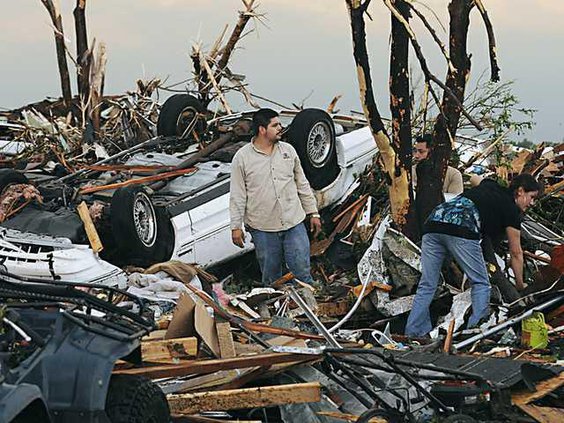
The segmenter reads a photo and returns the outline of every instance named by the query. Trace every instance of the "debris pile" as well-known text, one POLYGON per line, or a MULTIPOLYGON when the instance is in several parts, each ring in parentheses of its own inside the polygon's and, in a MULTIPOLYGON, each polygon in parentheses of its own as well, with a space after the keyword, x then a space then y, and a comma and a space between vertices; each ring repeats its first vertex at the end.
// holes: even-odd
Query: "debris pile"
MULTIPOLYGON (((430 339, 409 340, 402 335, 420 275, 420 248, 390 224, 386 182, 375 165, 352 178, 346 190, 323 210, 324 236, 312 242, 314 286, 286 276, 269 287, 259 287, 252 255, 242 257, 206 271, 185 259, 168 261, 172 242, 161 211, 194 197, 194 186, 185 182, 197 178, 204 190, 226 176, 235 149, 249 140, 248 130, 238 126, 246 115, 216 120, 178 142, 178 136, 154 138, 156 102, 143 101, 144 111, 133 105, 123 107, 130 95, 118 99, 101 115, 111 143, 99 140, 90 145, 82 142, 87 131, 71 130, 58 118, 45 125, 30 124, 29 117, 3 124, 3 133, 20 143, 51 147, 17 151, 3 164, 26 170, 2 191, 3 241, 13 245, 12 258, 31 246, 26 258, 38 253, 37 245, 69 254, 75 248, 77 262, 86 263, 85 252, 91 269, 103 266, 96 274, 65 273, 81 283, 112 279, 142 302, 116 298, 114 302, 131 313, 150 312, 158 327, 140 341, 141 362, 118 361, 113 374, 148 377, 165 393, 173 418, 260 419, 271 421, 368 421, 369 416, 392 419, 399 415, 422 419, 462 414, 488 419, 526 414, 540 421, 546 413, 561 413, 552 399, 560 391, 563 293, 562 202, 562 146, 516 152, 511 167, 526 169, 541 176, 547 186, 531 217, 522 225, 528 287, 521 295, 515 290, 504 243, 488 255, 493 287, 491 318, 475 331, 465 329, 471 302, 468 283, 454 263, 445 269, 431 310, 435 326, 430 339), (135 115, 148 131, 134 142, 125 135, 135 115), (44 227, 49 222, 51 235, 68 239, 63 243, 34 233, 33 224, 44 227), (137 209, 140 231, 123 233, 132 222, 124 218, 137 209), (166 236, 158 249, 150 249, 152 228, 166 236), (123 271, 100 259, 93 251, 123 267, 123 271), (59 214, 65 223, 55 229, 54 216, 59 214), (120 209, 133 197, 131 211, 120 209), (143 226, 153 217, 155 226, 143 226), (529 394, 536 384, 539 394, 529 394), (166 193, 159 201, 158 190, 166 193)), ((466 153, 465 179, 477 174, 508 178, 487 155, 470 151, 466 153)), ((363 131, 362 120, 333 117, 345 135, 363 131)), ((33 276, 21 261, 16 268, 6 259, 7 278, 33 276)), ((193 261, 205 265, 214 248, 199 256, 197 243, 193 261)), ((3 169, 4 175, 15 176, 14 169, 3 169)), ((44 268, 50 277, 57 266, 44 268)), ((49 258, 56 264, 59 252, 49 258)), ((288 113, 289 120, 301 112, 288 113)))

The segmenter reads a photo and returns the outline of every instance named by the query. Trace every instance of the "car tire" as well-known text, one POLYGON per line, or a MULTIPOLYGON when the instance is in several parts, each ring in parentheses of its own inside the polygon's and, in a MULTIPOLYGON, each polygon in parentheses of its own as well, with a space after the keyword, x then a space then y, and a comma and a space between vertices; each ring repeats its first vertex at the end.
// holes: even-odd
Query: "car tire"
MULTIPOLYGON (((157 134, 161 136, 176 136, 181 137, 189 124, 196 118, 197 120, 194 127, 197 134, 200 135, 204 133, 206 129, 206 122, 205 117, 206 109, 200 101, 192 95, 186 94, 175 94, 167 99, 161 108, 157 122, 157 134)), ((188 134, 187 139, 191 136, 188 134)))
POLYGON ((143 376, 131 375, 113 375, 111 378, 106 398, 105 409, 107 417, 111 423, 168 423, 170 420, 170 410, 166 397, 160 388, 149 379, 143 376))
POLYGON ((2 194, 8 186, 16 184, 29 184, 29 180, 23 173, 10 169, 0 169, 0 194, 2 194))
POLYGON ((143 266, 168 260, 172 252, 173 244, 173 233, 172 226, 164 209, 155 207, 146 188, 142 186, 128 186, 117 189, 112 198, 111 203, 110 218, 113 235, 121 257, 127 258, 133 264, 143 266))
POLYGON ((337 178, 339 171, 337 160, 335 130, 333 122, 330 116, 325 111, 318 109, 304 109, 295 116, 288 130, 288 140, 295 148, 299 156, 305 174, 313 189, 317 190, 322 189, 330 184, 337 178))

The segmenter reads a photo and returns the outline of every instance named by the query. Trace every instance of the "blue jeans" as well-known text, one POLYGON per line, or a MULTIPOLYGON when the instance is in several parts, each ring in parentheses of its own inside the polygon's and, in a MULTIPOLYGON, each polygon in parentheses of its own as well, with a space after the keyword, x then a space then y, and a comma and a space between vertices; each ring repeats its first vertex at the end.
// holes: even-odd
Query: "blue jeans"
POLYGON ((262 274, 262 282, 266 287, 282 276, 287 272, 286 267, 298 280, 308 283, 312 283, 313 279, 310 273, 310 243, 304 223, 301 223, 285 231, 273 232, 267 232, 249 228, 255 248, 257 259, 259 263, 262 274))
POLYGON ((421 257, 422 273, 409 317, 407 321, 405 332, 406 336, 423 336, 429 333, 432 329, 429 307, 434 296, 440 275, 441 267, 446 255, 450 253, 468 277, 471 283, 472 314, 468 322, 468 327, 472 327, 489 314, 490 285, 486 267, 479 241, 438 233, 426 233, 422 239, 422 253, 421 257))

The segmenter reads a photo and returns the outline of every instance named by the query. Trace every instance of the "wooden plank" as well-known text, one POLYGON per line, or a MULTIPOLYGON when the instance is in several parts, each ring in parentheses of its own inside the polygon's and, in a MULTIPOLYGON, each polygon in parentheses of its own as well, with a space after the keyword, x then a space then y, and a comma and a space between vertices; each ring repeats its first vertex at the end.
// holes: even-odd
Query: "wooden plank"
POLYGON ((531 404, 519 404, 518 407, 523 411, 534 419, 538 422, 543 423, 554 423, 560 421, 560 422, 564 421, 564 410, 559 408, 549 407, 542 407, 531 404))
POLYGON ((217 320, 216 323, 216 328, 219 345, 219 349, 221 358, 231 358, 236 356, 235 350, 235 346, 231 332, 231 326, 229 322, 217 320))
POLYGON ((198 340, 194 337, 187 337, 185 338, 181 338, 162 340, 142 341, 141 346, 142 360, 145 362, 166 362, 171 363, 175 361, 173 360, 192 358, 196 356, 198 351, 198 340))
POLYGON ((233 420, 216 419, 212 418, 193 415, 191 416, 183 415, 176 415, 172 414, 171 417, 171 422, 174 423, 262 423, 261 420, 239 420, 241 419, 233 420))
MULTIPOLYGON (((357 421, 360 416, 355 415, 351 414, 336 412, 325 412, 316 412, 316 414, 322 416, 353 423, 357 421)), ((368 420, 368 423, 386 423, 389 421, 384 418, 373 417, 368 420)))
POLYGON ((83 200, 77 207, 77 211, 81 220, 82 220, 88 239, 93 251, 96 253, 98 253, 103 250, 103 246, 97 231, 91 217, 86 203, 83 200))
POLYGON ((133 374, 144 375, 152 379, 161 378, 185 376, 192 374, 202 374, 215 372, 221 370, 225 370, 264 366, 282 363, 309 361, 321 357, 321 355, 288 353, 269 353, 264 354, 226 359, 194 360, 188 361, 173 365, 163 365, 148 367, 125 369, 116 370, 114 373, 119 374, 133 374))
POLYGON ((149 341, 160 340, 165 339, 166 330, 162 329, 157 329, 159 330, 154 330, 152 331, 147 335, 142 338, 142 341, 149 341))
POLYGON ((209 390, 216 387, 221 387, 240 376, 241 371, 233 370, 229 370, 225 371, 220 371, 209 374, 196 376, 178 383, 170 384, 172 386, 167 386, 162 390, 168 394, 178 394, 201 390, 209 390))
POLYGON ((321 384, 317 382, 261 387, 207 392, 190 394, 170 395, 167 398, 172 414, 193 414, 204 411, 221 411, 261 407, 268 407, 286 404, 309 403, 319 402, 321 398, 321 384))
POLYGON ((455 325, 455 319, 452 319, 449 325, 443 348, 443 352, 448 353, 446 354, 450 353, 455 325))
POLYGON ((526 391, 527 392, 516 393, 512 395, 512 402, 516 405, 520 405, 527 404, 543 397, 549 393, 555 390, 564 385, 564 372, 559 374, 559 375, 539 383, 535 385, 536 392, 532 392, 526 391))

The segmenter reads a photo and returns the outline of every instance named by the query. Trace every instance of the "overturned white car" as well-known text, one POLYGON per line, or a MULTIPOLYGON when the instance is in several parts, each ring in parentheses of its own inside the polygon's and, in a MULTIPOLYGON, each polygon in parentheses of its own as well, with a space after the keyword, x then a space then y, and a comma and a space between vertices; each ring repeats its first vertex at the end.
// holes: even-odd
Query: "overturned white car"
MULTIPOLYGON (((24 174, 12 169, 0 169, 0 192, 4 193, 11 184, 34 183, 44 199, 42 204, 31 203, 0 225, 0 260, 8 272, 29 277, 115 284, 119 279, 117 265, 135 264, 144 266, 172 259, 207 267, 231 259, 252 249, 249 241, 242 250, 232 244, 229 221, 229 183, 231 160, 236 151, 251 139, 249 131, 242 130, 241 122, 248 122, 253 112, 227 116, 210 122, 199 122, 200 111, 194 98, 188 95, 175 95, 165 102, 159 120, 160 136, 66 176, 59 177, 35 171, 24 174), (83 223, 75 208, 81 201, 98 210, 95 225, 104 245, 101 261, 89 247, 83 223), (198 140, 207 139, 206 155, 196 148, 197 144, 182 135, 198 129, 198 140)), ((279 118, 287 127, 286 140, 295 146, 307 177, 315 191, 320 209, 334 204, 346 194, 355 182, 356 177, 371 163, 377 149, 369 129, 362 120, 344 116, 331 116, 319 109, 307 109, 299 111, 282 111, 279 118)))

